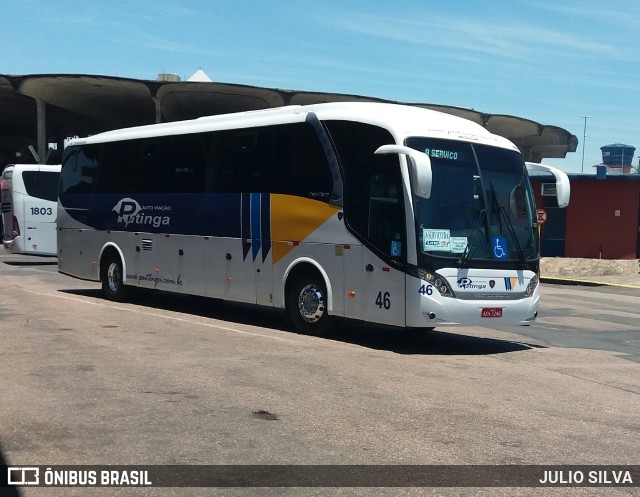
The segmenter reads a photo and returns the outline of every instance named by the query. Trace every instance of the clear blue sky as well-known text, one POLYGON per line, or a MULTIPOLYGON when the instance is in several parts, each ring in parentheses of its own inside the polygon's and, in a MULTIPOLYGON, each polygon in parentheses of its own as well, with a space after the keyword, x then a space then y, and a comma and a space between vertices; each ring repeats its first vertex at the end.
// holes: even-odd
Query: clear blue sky
POLYGON ((579 149, 562 160, 546 161, 572 173, 581 171, 584 115, 588 115, 584 170, 592 173, 594 164, 601 162, 601 146, 619 142, 637 147, 634 165, 640 152, 640 3, 636 0, 518 0, 504 1, 354 0, 251 0, 247 1, 217 0, 2 0, 0 74, 84 73, 154 80, 160 72, 175 73, 186 79, 200 67, 215 81, 299 90, 356 94, 408 102, 422 102, 474 108, 495 114, 510 114, 562 127, 579 137, 579 149))

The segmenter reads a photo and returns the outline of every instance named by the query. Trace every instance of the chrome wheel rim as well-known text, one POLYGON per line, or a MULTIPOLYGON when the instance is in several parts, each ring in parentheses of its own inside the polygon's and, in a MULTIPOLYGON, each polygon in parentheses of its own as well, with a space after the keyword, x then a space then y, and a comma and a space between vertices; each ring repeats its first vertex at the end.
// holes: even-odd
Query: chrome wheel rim
POLYGON ((303 320, 309 323, 314 323, 318 321, 323 317, 325 310, 325 298, 322 289, 315 285, 309 284, 304 287, 301 291, 298 300, 298 305, 299 313, 303 320))
POLYGON ((121 276, 120 269, 117 263, 110 263, 107 273, 107 281, 109 288, 112 292, 117 292, 120 286, 121 276))

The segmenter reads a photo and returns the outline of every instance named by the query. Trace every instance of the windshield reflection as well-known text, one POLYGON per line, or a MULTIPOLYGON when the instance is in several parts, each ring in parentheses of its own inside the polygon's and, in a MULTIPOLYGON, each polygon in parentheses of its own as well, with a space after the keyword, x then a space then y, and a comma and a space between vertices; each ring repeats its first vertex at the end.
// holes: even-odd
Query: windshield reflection
POLYGON ((468 264, 475 260, 512 261, 530 261, 538 258, 538 236, 534 218, 535 208, 532 193, 522 158, 517 152, 494 147, 455 141, 420 138, 409 138, 406 145, 428 154, 431 160, 433 183, 430 199, 415 198, 416 227, 419 253, 433 257, 454 258, 461 264, 468 264))

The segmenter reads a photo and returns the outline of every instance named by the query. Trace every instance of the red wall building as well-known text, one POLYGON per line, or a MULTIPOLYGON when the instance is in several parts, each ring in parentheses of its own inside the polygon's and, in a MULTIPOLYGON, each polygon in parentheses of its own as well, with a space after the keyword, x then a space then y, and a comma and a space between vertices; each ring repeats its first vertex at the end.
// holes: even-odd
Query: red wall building
POLYGON ((542 183, 554 183, 551 176, 532 176, 531 179, 538 208, 544 208, 547 212, 547 222, 541 227, 542 256, 555 256, 612 259, 631 259, 640 258, 640 175, 610 175, 598 180, 595 175, 570 174, 571 198, 569 206, 565 209, 556 208, 555 197, 542 195, 542 183))

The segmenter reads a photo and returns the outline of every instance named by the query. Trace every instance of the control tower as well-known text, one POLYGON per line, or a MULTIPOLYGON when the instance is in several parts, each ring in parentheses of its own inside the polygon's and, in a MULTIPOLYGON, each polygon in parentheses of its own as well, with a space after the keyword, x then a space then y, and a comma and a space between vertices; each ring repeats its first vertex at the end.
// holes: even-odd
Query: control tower
POLYGON ((612 144, 601 147, 603 164, 608 168, 609 172, 625 174, 629 174, 631 172, 632 164, 636 148, 630 145, 618 144, 612 144))

